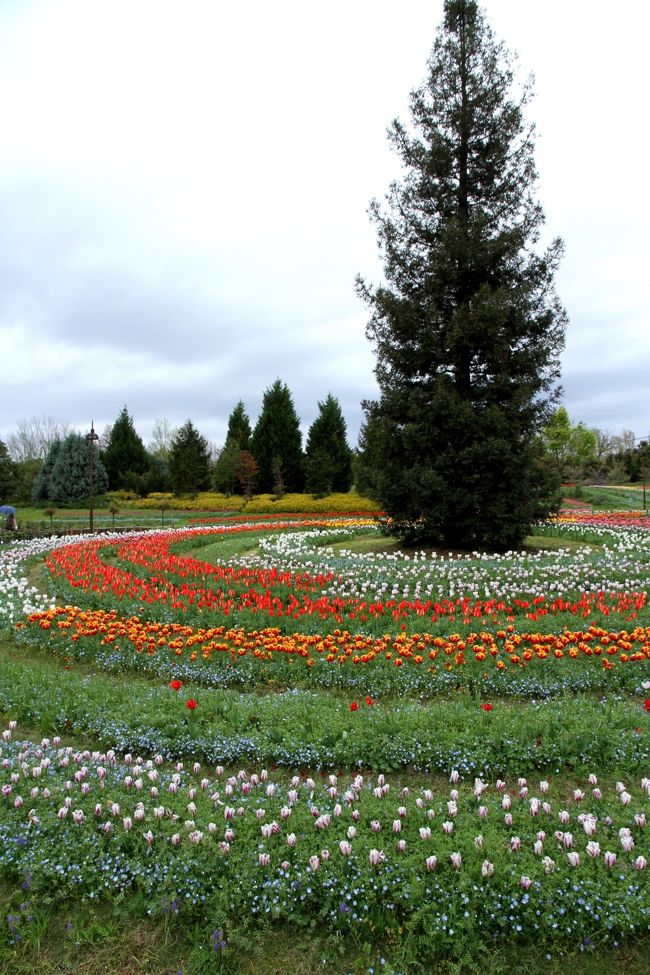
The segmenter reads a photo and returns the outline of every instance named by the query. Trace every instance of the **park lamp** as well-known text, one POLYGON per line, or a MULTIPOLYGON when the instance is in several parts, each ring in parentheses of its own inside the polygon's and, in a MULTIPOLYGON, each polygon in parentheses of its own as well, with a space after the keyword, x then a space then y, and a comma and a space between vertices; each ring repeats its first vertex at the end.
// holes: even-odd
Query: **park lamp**
POLYGON ((86 436, 88 447, 89 486, 89 529, 92 534, 93 531, 93 524, 94 476, 94 443, 100 439, 94 429, 94 421, 91 421, 91 430, 86 436))
MULTIPOLYGON (((641 466, 641 470, 643 482, 643 510, 646 511, 647 509, 646 498, 646 480, 647 472, 646 465, 642 460, 641 466)), ((646 448, 648 447, 648 443, 647 439, 641 439, 639 445, 639 449, 645 452, 646 448)))
MULTIPOLYGON (((641 459, 640 466, 640 472, 642 476, 642 484, 643 510, 647 512, 646 488, 647 470, 645 462, 641 459)), ((634 437, 634 443, 639 445, 635 448, 640 453, 646 451, 650 439, 650 435, 643 437, 634 437)))

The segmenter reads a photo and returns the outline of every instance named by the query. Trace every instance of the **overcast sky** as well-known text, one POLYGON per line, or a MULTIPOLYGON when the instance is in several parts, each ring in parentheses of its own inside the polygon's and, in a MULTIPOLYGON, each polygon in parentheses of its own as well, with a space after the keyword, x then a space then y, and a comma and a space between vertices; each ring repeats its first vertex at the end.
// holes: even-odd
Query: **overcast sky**
MULTIPOLYGON (((373 351, 364 334, 367 312, 353 291, 357 272, 376 283, 381 277, 375 234, 366 214, 369 200, 382 197, 401 169, 386 140, 386 127, 396 115, 408 121, 408 94, 425 79, 426 63, 442 13, 442 0, 242 0, 0 0, 0 439, 30 416, 53 416, 82 431, 112 424, 125 404, 146 444, 157 417, 178 425, 190 418, 209 441, 222 444, 229 414, 241 398, 254 426, 264 390, 278 377, 289 385, 305 433, 329 391, 340 400, 353 446, 362 420, 360 401, 375 394, 373 351)), ((650 345, 647 60, 650 8, 643 0, 486 0, 484 7, 497 37, 518 53, 522 77, 534 73, 536 95, 527 115, 537 126, 538 196, 546 212, 545 243, 559 234, 567 248, 556 286, 570 318, 563 364, 564 401, 572 418, 614 433, 628 427, 639 437, 650 433, 650 345)))

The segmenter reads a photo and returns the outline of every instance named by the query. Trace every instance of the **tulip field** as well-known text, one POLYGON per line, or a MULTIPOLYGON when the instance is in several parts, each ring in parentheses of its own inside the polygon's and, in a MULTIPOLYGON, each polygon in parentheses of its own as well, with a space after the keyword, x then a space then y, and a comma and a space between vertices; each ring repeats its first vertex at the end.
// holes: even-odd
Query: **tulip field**
POLYGON ((400 551, 365 515, 251 516, 232 514, 183 528, 34 539, 0 547, 0 972, 208 975, 213 972, 356 975, 515 971, 595 973, 650 971, 650 519, 642 512, 569 511, 535 528, 535 537, 523 551, 498 554, 400 551))

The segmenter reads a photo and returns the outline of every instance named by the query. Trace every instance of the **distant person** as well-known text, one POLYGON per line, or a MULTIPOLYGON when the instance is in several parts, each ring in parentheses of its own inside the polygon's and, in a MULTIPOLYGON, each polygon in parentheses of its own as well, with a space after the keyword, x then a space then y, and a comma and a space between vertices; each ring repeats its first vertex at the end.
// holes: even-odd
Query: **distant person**
POLYGON ((5 526, 6 530, 13 531, 17 530, 18 527, 16 517, 14 513, 10 513, 7 518, 5 526))

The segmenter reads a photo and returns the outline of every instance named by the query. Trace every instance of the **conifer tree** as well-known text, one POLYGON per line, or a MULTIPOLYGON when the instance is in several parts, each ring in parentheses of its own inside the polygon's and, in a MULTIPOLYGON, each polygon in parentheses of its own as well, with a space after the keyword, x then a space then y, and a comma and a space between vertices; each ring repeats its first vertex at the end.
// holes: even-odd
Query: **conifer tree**
POLYGON ((279 471, 284 490, 288 492, 302 492, 304 485, 303 456, 299 421, 290 391, 287 386, 278 379, 264 392, 262 410, 252 435, 250 450, 258 466, 256 482, 256 490, 261 493, 270 493, 276 489, 279 471))
POLYGON ((225 444, 221 449, 214 466, 213 479, 215 489, 226 494, 243 493, 243 488, 238 473, 241 463, 241 454, 249 449, 252 431, 250 421, 241 399, 232 412, 229 418, 225 444))
POLYGON ((172 442, 169 461, 170 474, 173 489, 176 494, 196 494, 200 491, 209 489, 210 483, 210 449, 207 441, 194 426, 190 419, 178 430, 172 442))
POLYGON ((404 166, 404 178, 390 187, 385 213, 376 201, 370 207, 383 257, 386 283, 374 288, 358 278, 358 292, 372 311, 367 331, 376 348, 379 400, 364 404, 376 457, 371 476, 373 494, 394 520, 394 530, 406 540, 480 547, 509 547, 520 544, 532 521, 550 511, 555 495, 542 471, 540 433, 553 408, 566 317, 554 291, 553 278, 563 247, 558 239, 544 250, 537 246, 544 213, 534 197, 536 174, 533 155, 533 129, 523 119, 530 88, 517 95, 511 55, 496 40, 475 0, 445 0, 443 21, 429 59, 427 79, 411 96, 411 129, 396 119, 388 135, 404 166))
POLYGON ((229 418, 226 439, 226 444, 236 444, 240 451, 249 449, 252 432, 250 420, 246 412, 243 401, 240 400, 233 410, 229 418))
POLYGON ((50 446, 39 470, 33 485, 32 492, 32 501, 48 500, 50 497, 50 480, 53 468, 61 446, 62 441, 56 438, 50 446))
POLYGON ((348 444, 346 424, 338 401, 330 392, 324 402, 318 402, 319 413, 309 429, 305 453, 306 459, 306 490, 316 493, 348 492, 352 483, 352 452, 348 444))
POLYGON ((112 426, 108 443, 102 455, 102 459, 108 475, 110 491, 122 488, 132 488, 135 481, 149 469, 149 459, 142 440, 135 430, 134 423, 125 406, 112 426))
POLYGON ((93 493, 95 497, 104 494, 108 487, 108 478, 99 452, 94 442, 90 447, 85 436, 72 432, 62 442, 56 456, 49 480, 48 499, 61 503, 89 498, 90 491, 89 449, 93 449, 93 493))

